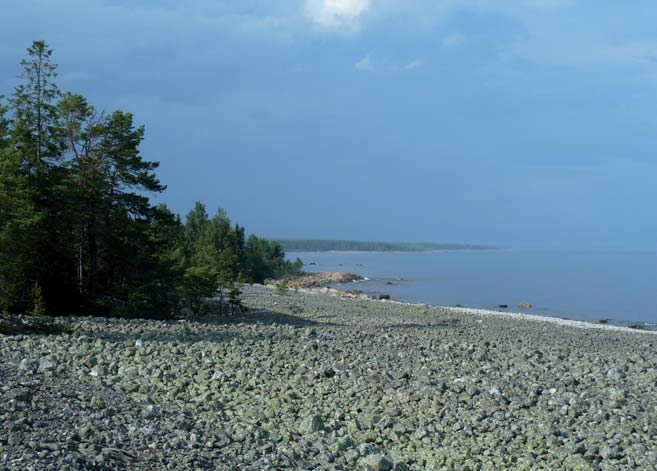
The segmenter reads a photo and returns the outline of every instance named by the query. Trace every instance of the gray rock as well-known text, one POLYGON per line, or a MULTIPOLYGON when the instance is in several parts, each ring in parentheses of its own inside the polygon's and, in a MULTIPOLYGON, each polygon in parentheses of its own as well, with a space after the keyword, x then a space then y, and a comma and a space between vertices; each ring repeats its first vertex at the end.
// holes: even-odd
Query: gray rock
POLYGON ((53 372, 57 367, 55 363, 47 359, 41 359, 39 360, 39 364, 38 369, 41 371, 49 372, 53 372))
POLYGON ((366 457, 361 460, 361 464, 369 471, 389 471, 393 469, 393 464, 389 461, 382 455, 378 454, 374 454, 366 457))
POLYGON ((32 392, 31 389, 18 387, 19 388, 13 388, 8 391, 4 394, 4 399, 7 401, 18 401, 27 402, 31 400, 32 396, 32 392))
POLYGON ((151 418, 155 417, 159 415, 160 411, 159 407, 156 405, 150 404, 143 409, 142 415, 146 418, 151 418))
POLYGON ((94 432, 91 426, 87 425, 86 425, 79 429, 79 436, 83 439, 87 439, 91 438, 94 434, 94 432))
POLYGON ((302 434, 310 434, 315 433, 321 431, 324 427, 324 423, 321 417, 317 415, 310 415, 303 420, 299 428, 299 432, 302 434))
POLYGON ((381 416, 377 414, 369 413, 362 413, 358 415, 358 422, 361 428, 366 430, 371 429, 381 420, 381 416))
POLYGON ((96 365, 90 370, 89 374, 93 377, 104 377, 108 374, 106 366, 102 365, 96 365))
POLYGON ((315 469, 322 471, 345 469, 447 469, 470 470, 503 469, 657 469, 657 395, 651 394, 657 382, 657 334, 600 329, 583 329, 521 319, 474 315, 423 305, 408 305, 349 298, 329 289, 326 294, 289 291, 284 300, 267 287, 247 286, 243 297, 251 311, 230 319, 213 316, 174 321, 74 318, 75 331, 87 335, 81 342, 75 336, 0 336, 0 445, 0 468, 23 469, 27 462, 36 469, 160 469, 165 456, 167 469, 315 469), (30 374, 46 371, 29 360, 34 358, 52 362, 59 374, 30 374))
POLYGON ((615 381, 620 381, 626 378, 626 373, 621 370, 617 368, 612 368, 608 370, 607 375, 608 378, 615 381))
POLYGON ((25 358, 20 362, 19 366, 19 370, 29 374, 33 374, 36 373, 39 367, 39 360, 34 358, 25 358))

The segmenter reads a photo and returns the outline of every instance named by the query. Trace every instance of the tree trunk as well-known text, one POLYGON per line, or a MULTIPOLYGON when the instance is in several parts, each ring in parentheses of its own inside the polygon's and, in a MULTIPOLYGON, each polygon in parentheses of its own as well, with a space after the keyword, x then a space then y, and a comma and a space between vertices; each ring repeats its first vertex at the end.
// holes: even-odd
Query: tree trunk
MULTIPOLYGON (((81 296, 84 291, 84 276, 83 265, 84 261, 83 256, 83 238, 81 235, 79 240, 78 263, 78 274, 79 292, 81 296)), ((84 232, 84 229, 81 229, 82 233, 84 232)))
POLYGON ((96 294, 97 274, 97 233, 96 210, 96 204, 95 199, 92 198, 89 202, 88 208, 89 212, 89 217, 87 230, 89 257, 89 271, 87 279, 87 292, 92 301, 96 294))
POLYGON ((36 105, 37 111, 37 129, 36 158, 37 171, 41 171, 41 156, 42 134, 42 92, 41 87, 42 85, 41 72, 43 57, 39 52, 37 66, 37 78, 36 83, 37 101, 36 105))

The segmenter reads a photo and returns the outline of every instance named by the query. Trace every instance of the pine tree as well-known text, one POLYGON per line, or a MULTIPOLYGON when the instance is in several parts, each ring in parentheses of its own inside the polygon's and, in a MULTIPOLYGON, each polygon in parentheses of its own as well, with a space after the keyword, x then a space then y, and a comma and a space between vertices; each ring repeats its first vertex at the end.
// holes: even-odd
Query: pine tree
POLYGON ((57 116, 56 102, 60 96, 60 91, 53 79, 57 76, 57 66, 51 62, 52 51, 43 40, 35 41, 27 50, 28 57, 21 61, 24 83, 16 87, 11 103, 15 116, 14 130, 18 147, 26 161, 30 173, 41 174, 47 170, 47 166, 52 164, 60 155, 59 129, 57 116))
POLYGON ((4 103, 4 96, 0 95, 0 150, 8 149, 9 145, 9 132, 10 134, 9 120, 6 115, 8 110, 7 106, 4 103))
POLYGON ((300 262, 288 263, 280 245, 252 236, 246 239, 244 227, 232 224, 222 208, 210 219, 203 204, 197 202, 184 223, 165 206, 153 207, 146 194, 165 190, 155 175, 158 164, 144 159, 138 150, 144 136, 144 126, 135 126, 132 115, 126 112, 100 113, 79 94, 61 93, 54 82, 57 68, 52 62, 52 52, 43 41, 34 41, 22 63, 24 81, 16 88, 7 108, 0 96, 0 310, 54 314, 87 313, 160 316, 175 313, 181 300, 199 312, 203 298, 219 294, 222 304, 225 299, 232 312, 241 308, 240 284, 246 281, 261 281, 300 268, 300 262))
POLYGON ((21 156, 12 148, 9 124, 6 114, 6 107, 0 104, 0 311, 21 311, 29 308, 31 286, 35 281, 37 246, 34 234, 41 221, 40 214, 33 208, 34 196, 29 187, 28 178, 22 166, 21 156))
POLYGON ((119 236, 130 226, 140 225, 139 221, 146 222, 152 217, 153 212, 148 200, 141 192, 161 192, 165 188, 157 179, 154 172, 159 163, 142 160, 138 149, 144 134, 144 127, 134 127, 132 114, 118 111, 109 115, 99 114, 81 95, 66 93, 59 104, 59 108, 66 132, 68 157, 71 174, 80 190, 81 212, 84 216, 82 233, 85 241, 81 250, 80 275, 85 278, 83 284, 85 295, 93 302, 99 295, 99 282, 103 280, 102 295, 111 295, 116 278, 121 276, 116 257, 122 255, 126 241, 119 236))
POLYGON ((10 100, 12 119, 10 135, 11 151, 17 155, 19 171, 22 175, 25 192, 30 199, 29 206, 39 224, 31 226, 29 239, 33 246, 26 272, 26 282, 29 287, 35 280, 41 287, 48 311, 52 313, 62 313, 74 311, 79 307, 75 269, 74 237, 71 231, 71 217, 76 216, 71 209, 69 171, 62 165, 63 149, 63 136, 56 104, 61 94, 55 82, 57 66, 52 63, 52 52, 43 41, 35 41, 27 51, 27 58, 21 62, 23 70, 23 83, 17 86, 10 100))

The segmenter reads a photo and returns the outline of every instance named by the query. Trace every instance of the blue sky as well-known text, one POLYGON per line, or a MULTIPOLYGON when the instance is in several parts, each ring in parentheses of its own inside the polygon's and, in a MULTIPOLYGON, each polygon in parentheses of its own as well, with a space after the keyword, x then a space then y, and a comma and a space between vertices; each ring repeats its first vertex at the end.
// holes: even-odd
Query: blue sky
POLYGON ((54 48, 61 88, 83 93, 102 110, 127 109, 147 128, 144 157, 162 162, 160 176, 169 188, 161 198, 182 214, 198 199, 212 210, 220 206, 249 230, 266 236, 489 243, 513 247, 657 249, 657 11, 655 1, 494 0, 13 0, 4 5, 0 31, 0 91, 8 94, 17 82, 18 64, 31 40, 43 38, 54 48))

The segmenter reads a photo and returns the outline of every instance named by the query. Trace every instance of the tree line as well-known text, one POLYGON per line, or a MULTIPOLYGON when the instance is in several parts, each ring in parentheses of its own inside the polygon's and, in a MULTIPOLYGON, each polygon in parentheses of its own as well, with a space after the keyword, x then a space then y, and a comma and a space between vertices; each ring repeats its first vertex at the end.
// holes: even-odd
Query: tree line
POLYGON ((366 241, 334 240, 306 239, 279 239, 275 241, 280 243, 284 249, 289 252, 334 251, 346 251, 365 252, 369 251, 378 252, 419 252, 449 250, 491 250, 496 248, 492 246, 450 243, 411 243, 366 241))
POLYGON ((52 51, 44 41, 34 41, 22 62, 22 81, 7 98, 0 97, 0 312, 64 315, 71 314, 158 316, 176 314, 184 305, 198 312, 202 299, 216 294, 233 308, 239 308, 239 284, 300 273, 301 261, 287 262, 281 245, 252 235, 246 236, 244 228, 232 223, 222 209, 210 218, 203 204, 197 203, 183 221, 163 204, 153 205, 147 195, 161 193, 166 188, 157 177, 158 162, 145 160, 138 149, 144 138, 144 127, 136 125, 132 113, 119 110, 109 113, 98 111, 80 94, 60 91, 56 83, 57 67, 52 61, 52 51))

